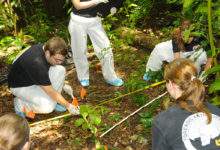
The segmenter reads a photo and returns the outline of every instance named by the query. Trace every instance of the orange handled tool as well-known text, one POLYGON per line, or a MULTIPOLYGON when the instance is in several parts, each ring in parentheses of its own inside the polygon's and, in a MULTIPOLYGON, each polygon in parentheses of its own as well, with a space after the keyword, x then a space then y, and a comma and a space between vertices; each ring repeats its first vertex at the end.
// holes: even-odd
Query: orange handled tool
POLYGON ((73 99, 72 103, 75 107, 79 107, 78 101, 76 97, 73 97, 73 99))

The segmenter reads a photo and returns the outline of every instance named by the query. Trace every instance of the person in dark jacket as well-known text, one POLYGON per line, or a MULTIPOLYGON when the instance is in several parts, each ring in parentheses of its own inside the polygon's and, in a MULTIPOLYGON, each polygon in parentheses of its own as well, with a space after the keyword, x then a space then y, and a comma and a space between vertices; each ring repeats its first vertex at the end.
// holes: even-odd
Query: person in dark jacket
POLYGON ((197 70, 194 64, 191 60, 182 58, 178 58, 169 64, 165 67, 164 76, 165 81, 166 79, 166 88, 170 95, 174 100, 174 104, 165 111, 161 112, 154 118, 152 128, 152 149, 155 150, 220 150, 220 109, 217 107, 207 102, 205 98, 205 88, 202 82, 197 78, 198 74, 197 70))

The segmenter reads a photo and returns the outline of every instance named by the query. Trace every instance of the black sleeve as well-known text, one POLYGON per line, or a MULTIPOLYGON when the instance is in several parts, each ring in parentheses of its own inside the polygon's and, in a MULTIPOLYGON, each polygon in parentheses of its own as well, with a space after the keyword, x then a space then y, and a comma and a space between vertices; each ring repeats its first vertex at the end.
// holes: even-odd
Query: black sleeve
POLYGON ((176 53, 176 52, 180 52, 180 50, 179 50, 177 42, 173 39, 172 40, 173 52, 176 53))
POLYGON ((35 85, 51 85, 50 78, 49 80, 49 75, 47 66, 46 66, 42 64, 43 62, 38 63, 40 62, 36 63, 34 63, 25 67, 24 69, 28 75, 31 80, 32 80, 35 85))
POLYGON ((167 145, 166 139, 162 133, 162 132, 159 128, 155 122, 154 120, 152 128, 152 150, 168 150, 172 149, 167 145))

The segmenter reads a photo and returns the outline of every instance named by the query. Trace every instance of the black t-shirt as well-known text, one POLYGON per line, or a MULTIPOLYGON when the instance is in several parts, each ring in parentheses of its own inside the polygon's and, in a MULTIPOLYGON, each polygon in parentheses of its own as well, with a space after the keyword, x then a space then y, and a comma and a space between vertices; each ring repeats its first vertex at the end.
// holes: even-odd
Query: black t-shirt
MULTIPOLYGON (((97 11, 96 7, 98 6, 92 6, 94 7, 85 8, 87 9, 83 9, 77 10, 74 6, 72 12, 77 15, 89 18, 92 17, 96 17, 97 15, 97 11)), ((89 1, 91 0, 80 0, 80 2, 84 2, 89 1)))
POLYGON ((178 106, 174 106, 156 116, 153 122, 152 133, 152 149, 155 150, 220 150, 220 109, 206 102, 206 105, 210 111, 212 115, 212 120, 210 124, 207 124, 207 116, 203 113, 192 113, 182 109, 178 106))
POLYGON ((38 45, 34 45, 26 51, 13 63, 10 71, 8 77, 8 81, 9 87, 15 88, 18 87, 24 87, 34 85, 51 85, 48 72, 49 70, 50 65, 47 61, 45 57, 45 54, 43 49, 43 45, 39 44, 38 45))
MULTIPOLYGON (((77 15, 89 18, 92 17, 96 17, 97 15, 101 17, 103 17, 107 16, 110 12, 111 8, 113 7, 117 8, 117 10, 122 6, 123 0, 109 0, 109 2, 105 3, 101 3, 95 6, 84 9, 78 10, 74 7, 73 8, 73 13, 77 15)), ((89 0, 79 0, 82 2, 91 1, 89 0)))

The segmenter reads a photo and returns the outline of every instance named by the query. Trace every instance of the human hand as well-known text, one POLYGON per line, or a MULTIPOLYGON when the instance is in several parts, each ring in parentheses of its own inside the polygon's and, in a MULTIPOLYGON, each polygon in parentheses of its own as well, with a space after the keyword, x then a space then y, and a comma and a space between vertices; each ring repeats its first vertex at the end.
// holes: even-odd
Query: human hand
POLYGON ((113 15, 117 12, 117 8, 116 7, 112 7, 110 10, 111 15, 113 15))
POLYGON ((96 5, 100 3, 106 3, 110 1, 107 0, 93 0, 93 1, 96 5))
POLYGON ((203 82, 205 82, 207 75, 206 76, 205 71, 202 71, 199 76, 198 78, 203 82))
POLYGON ((70 113, 70 114, 75 115, 79 115, 80 114, 80 110, 79 106, 75 107, 74 105, 70 104, 67 106, 67 108, 70 113))

